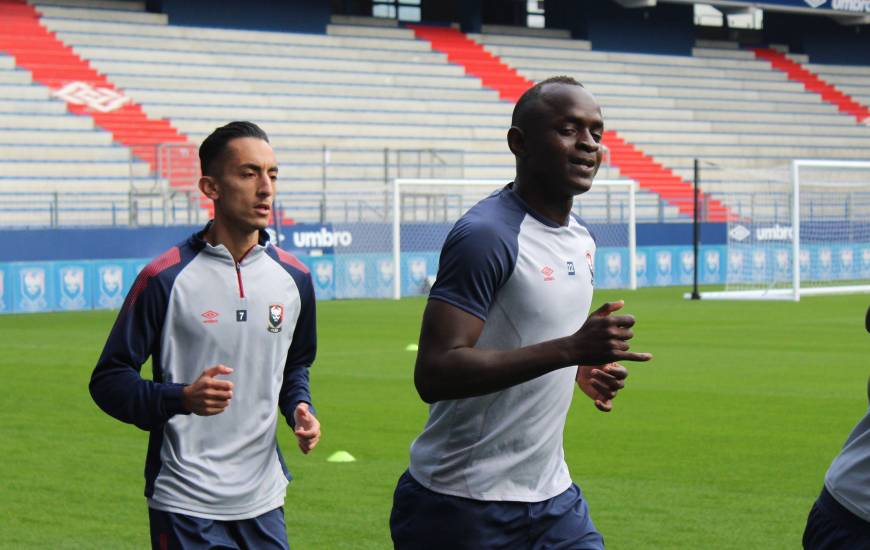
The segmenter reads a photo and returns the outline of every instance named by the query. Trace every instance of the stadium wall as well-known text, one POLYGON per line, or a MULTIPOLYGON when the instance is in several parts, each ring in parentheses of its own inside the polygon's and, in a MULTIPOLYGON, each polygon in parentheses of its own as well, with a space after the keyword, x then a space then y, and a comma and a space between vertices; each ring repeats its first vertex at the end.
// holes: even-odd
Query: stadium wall
POLYGON ((804 53, 808 55, 812 63, 850 65, 870 65, 870 27, 857 25, 847 26, 825 17, 821 16, 766 11, 764 17, 764 37, 767 42, 773 44, 787 44, 792 52, 804 53))
POLYGON ((594 50, 650 53, 654 54, 691 55, 695 37, 693 5, 660 4, 653 8, 625 8, 609 0, 589 0, 583 3, 572 0, 547 0, 545 6, 546 25, 550 28, 567 28, 575 39, 590 40, 594 50))
POLYGON ((330 3, 314 0, 283 0, 279 3, 272 0, 247 0, 243 2, 214 2, 210 0, 148 0, 147 5, 148 11, 167 14, 170 24, 176 25, 238 29, 324 34, 330 19, 331 12, 330 3))

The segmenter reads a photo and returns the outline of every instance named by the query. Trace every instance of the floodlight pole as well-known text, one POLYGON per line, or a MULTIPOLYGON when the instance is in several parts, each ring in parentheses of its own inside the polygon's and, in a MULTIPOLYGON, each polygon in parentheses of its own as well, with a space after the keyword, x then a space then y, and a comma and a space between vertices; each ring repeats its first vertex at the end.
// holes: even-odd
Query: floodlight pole
POLYGON ((695 157, 693 166, 694 168, 694 185, 693 194, 694 198, 693 219, 693 288, 691 296, 691 300, 700 300, 700 295, 698 287, 699 243, 700 239, 699 214, 699 181, 700 177, 699 168, 699 159, 695 157))

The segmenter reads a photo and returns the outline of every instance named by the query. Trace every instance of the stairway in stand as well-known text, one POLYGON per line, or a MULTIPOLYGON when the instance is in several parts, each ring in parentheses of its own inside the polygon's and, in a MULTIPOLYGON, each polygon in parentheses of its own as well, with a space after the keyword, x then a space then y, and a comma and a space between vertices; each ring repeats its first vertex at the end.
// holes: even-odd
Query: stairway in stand
POLYGON ((799 63, 789 58, 784 54, 776 50, 765 48, 753 48, 756 58, 768 61, 774 69, 784 72, 790 80, 803 84, 805 89, 818 94, 825 101, 836 106, 840 112, 854 117, 858 123, 864 123, 870 116, 870 109, 852 98, 804 67, 799 63))
MULTIPOLYGON (((525 90, 535 83, 525 78, 463 33, 453 28, 409 25, 414 31, 417 38, 429 41, 433 49, 446 54, 449 61, 465 67, 466 74, 479 78, 484 86, 498 91, 500 98, 505 101, 516 102, 525 90)), ((657 193, 666 203, 676 206, 681 214, 691 217, 694 211, 693 186, 619 136, 616 131, 610 130, 605 132, 602 142, 609 148, 611 165, 617 167, 622 175, 638 182, 639 188, 657 193)), ((714 222, 726 221, 733 216, 724 204, 702 193, 698 200, 704 220, 714 222)))

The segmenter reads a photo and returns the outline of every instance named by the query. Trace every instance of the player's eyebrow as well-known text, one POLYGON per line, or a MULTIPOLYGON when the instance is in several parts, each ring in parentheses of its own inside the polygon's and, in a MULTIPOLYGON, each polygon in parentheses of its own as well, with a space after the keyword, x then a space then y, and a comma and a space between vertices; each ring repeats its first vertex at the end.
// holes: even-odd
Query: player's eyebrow
MULTIPOLYGON (((585 118, 577 117, 572 115, 568 115, 562 118, 563 122, 568 122, 573 124, 582 125, 588 122, 585 118)), ((604 124, 603 117, 599 115, 598 119, 592 121, 592 127, 599 127, 603 128, 604 124)))
MULTIPOLYGON (((260 165, 253 163, 245 163, 239 166, 240 169, 248 169, 253 170, 258 172, 262 171, 262 167, 260 165)), ((278 166, 271 166, 266 169, 266 172, 271 172, 278 173, 278 166)))

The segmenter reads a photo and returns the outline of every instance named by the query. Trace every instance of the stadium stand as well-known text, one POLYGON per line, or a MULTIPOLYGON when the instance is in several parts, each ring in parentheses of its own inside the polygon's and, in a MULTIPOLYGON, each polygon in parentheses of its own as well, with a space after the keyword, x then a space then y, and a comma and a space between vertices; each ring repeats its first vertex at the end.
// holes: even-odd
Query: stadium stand
MULTIPOLYGON (((482 88, 479 80, 465 76, 463 68, 450 64, 407 29, 371 24, 372 19, 338 18, 325 36, 174 27, 147 13, 124 12, 122 23, 112 19, 102 10, 39 5, 43 24, 134 100, 150 117, 171 119, 172 124, 196 142, 219 124, 236 117, 261 121, 272 136, 280 161, 287 169, 297 220, 318 217, 326 170, 334 218, 383 214, 385 183, 390 176, 436 176, 476 178, 511 178, 512 162, 504 147, 504 126, 512 105, 497 101, 497 93, 482 88), (227 55, 226 44, 238 44, 238 54, 227 55)), ((675 210, 663 206, 654 194, 641 198, 640 216, 674 218, 675 210)))
MULTIPOLYGON (((38 203, 49 203, 48 224, 118 222, 119 210, 125 210, 125 223, 130 223, 131 194, 147 189, 150 194, 161 185, 157 156, 158 144, 187 141, 163 120, 151 120, 102 75, 98 73, 41 25, 38 11, 22 2, 4 0, 0 5, 4 26, 0 39, 0 52, 4 52, 2 71, 4 84, 16 84, 17 88, 3 90, 5 108, 11 111, 0 119, 3 137, 15 147, 3 147, 0 188, 4 194, 3 225, 46 223, 33 212, 46 212, 38 203), (63 212, 72 218, 60 220, 59 193, 73 203, 64 205, 63 212), (29 195, 15 193, 26 189, 29 195)), ((124 3, 96 2, 97 5, 116 7, 124 3)), ((171 177, 168 183, 177 184, 177 177, 171 177)))
POLYGON ((839 114, 835 106, 826 103, 762 61, 755 60, 753 52, 741 49, 736 42, 702 41, 696 44, 692 57, 602 52, 577 47, 576 41, 551 39, 544 46, 538 38, 505 37, 485 33, 473 37, 529 79, 540 79, 556 70, 562 70, 588 84, 601 101, 608 124, 644 152, 685 180, 691 181, 694 157, 705 159, 703 188, 736 210, 739 216, 751 215, 742 205, 752 203, 752 194, 762 186, 768 189, 771 167, 787 175, 784 165, 793 158, 855 159, 864 156, 870 135, 865 126, 857 126, 853 118, 839 114))
MULTIPOLYGON (((570 74, 586 84, 602 102, 607 123, 611 165, 603 169, 603 178, 633 177, 647 190, 639 196, 639 220, 685 221, 691 213, 690 186, 693 158, 704 158, 703 186, 711 196, 705 210, 712 221, 726 218, 726 205, 740 216, 751 215, 744 204, 771 169, 800 157, 860 158, 869 141, 868 129, 762 60, 733 42, 699 41, 690 56, 597 52, 588 41, 570 39, 566 31, 485 26, 480 34, 464 36, 446 50, 415 37, 415 29, 400 27, 395 20, 334 15, 325 35, 170 26, 165 15, 145 13, 143 2, 96 0, 34 1, 43 27, 131 100, 147 118, 173 129, 154 141, 186 140, 195 145, 216 126, 240 118, 261 122, 272 138, 283 171, 282 200, 291 206, 294 221, 384 219, 388 203, 388 181, 393 177, 510 178, 514 170, 503 139, 512 101, 532 81, 556 74, 570 74)), ((14 94, 31 94, 28 105, 44 104, 59 126, 45 129, 45 144, 75 130, 101 136, 100 148, 112 152, 78 174, 98 173, 105 178, 119 170, 114 189, 128 192, 131 176, 165 185, 166 169, 158 167, 154 145, 137 146, 116 132, 114 145, 90 118, 66 114, 48 89, 27 80, 27 72, 7 58, 0 66, 0 105, 19 111, 14 94)), ((853 84, 857 101, 870 97, 870 69, 805 66, 827 79, 853 84)), ((84 157, 64 148, 79 163, 98 154, 91 142, 79 140, 76 145, 89 148, 84 157)), ((2 124, 24 131, 21 120, 4 116, 2 124)), ((417 28, 418 35, 460 32, 417 28)), ((28 158, 7 150, 19 163, 28 158)), ((65 173, 61 164, 44 170, 65 173)), ((45 180, 46 191, 61 188, 45 180)))
MULTIPOLYGON (((468 73, 479 77, 485 83, 499 90, 502 98, 515 102, 524 90, 531 86, 535 80, 542 80, 548 76, 544 74, 533 79, 524 78, 476 43, 455 29, 415 26, 414 29, 418 36, 431 41, 434 48, 448 53, 448 57, 453 56, 453 60, 464 65, 468 73)), ((658 193, 664 200, 674 205, 683 214, 690 215, 694 208, 692 186, 674 175, 670 170, 655 162, 611 130, 605 133, 603 142, 610 148, 610 161, 625 175, 637 181, 640 188, 658 193)), ((709 220, 724 221, 728 216, 727 210, 717 201, 703 195, 699 197, 709 214, 709 220)), ((542 43, 539 37, 511 37, 514 44, 531 41, 532 49, 542 43)), ((558 46, 560 40, 564 43, 565 39, 552 39, 551 46, 558 46)), ((567 39, 569 45, 574 46, 574 41, 567 39)))

